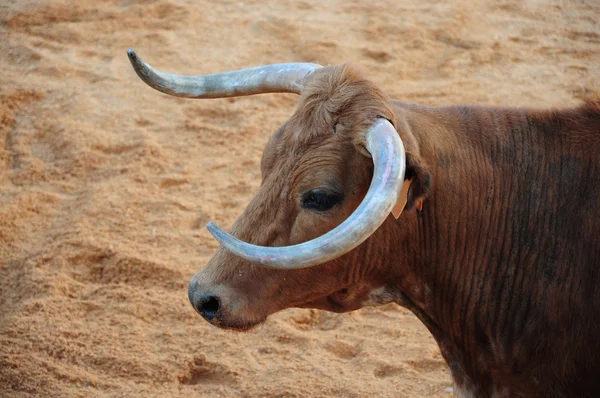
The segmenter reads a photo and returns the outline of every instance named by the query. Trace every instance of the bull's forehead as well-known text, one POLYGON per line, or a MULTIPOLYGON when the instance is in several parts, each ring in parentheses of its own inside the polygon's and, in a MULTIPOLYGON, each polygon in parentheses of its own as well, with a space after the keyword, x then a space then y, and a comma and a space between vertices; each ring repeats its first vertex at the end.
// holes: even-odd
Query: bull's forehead
POLYGON ((299 110, 282 126, 274 133, 268 142, 263 153, 261 165, 264 177, 266 173, 276 166, 280 173, 290 170, 303 159, 312 157, 316 153, 321 152, 320 148, 324 146, 332 147, 331 149, 335 151, 333 147, 337 141, 334 136, 333 125, 328 126, 329 123, 312 120, 303 110, 299 110))
POLYGON ((313 106, 308 106, 301 104, 294 114, 286 124, 282 137, 285 145, 293 149, 298 153, 307 151, 315 147, 332 138, 334 134, 334 125, 338 115, 328 111, 326 100, 318 104, 310 104, 313 106))
POLYGON ((315 134, 309 142, 295 138, 293 132, 287 137, 282 138, 282 144, 270 143, 270 148, 265 151, 263 157, 263 179, 274 172, 278 178, 287 184, 295 186, 305 177, 309 174, 313 179, 324 181, 331 178, 331 174, 340 167, 350 148, 348 144, 332 134, 315 134))

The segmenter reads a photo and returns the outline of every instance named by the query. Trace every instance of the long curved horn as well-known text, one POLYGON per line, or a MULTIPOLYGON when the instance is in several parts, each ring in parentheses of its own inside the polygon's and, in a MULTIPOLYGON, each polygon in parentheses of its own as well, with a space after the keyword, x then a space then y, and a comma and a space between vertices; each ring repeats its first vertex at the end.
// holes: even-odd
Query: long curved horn
POLYGON ((366 147, 372 157, 374 164, 374 172, 372 181, 366 196, 358 207, 343 223, 324 235, 308 242, 284 247, 266 247, 254 245, 244 242, 223 231, 212 222, 206 226, 212 235, 229 251, 251 262, 262 264, 269 267, 291 269, 304 268, 319 264, 343 255, 357 246, 374 233, 387 218, 395 204, 403 183, 405 171, 405 156, 404 147, 393 125, 385 119, 378 119, 369 129, 366 135, 366 147))
POLYGON ((304 79, 315 70, 322 67, 318 64, 306 63, 292 63, 274 64, 236 71, 200 76, 186 76, 170 74, 159 71, 143 61, 133 50, 129 48, 127 52, 130 61, 137 75, 149 86, 161 92, 175 96, 187 98, 219 98, 251 95, 265 93, 301 93, 304 79))

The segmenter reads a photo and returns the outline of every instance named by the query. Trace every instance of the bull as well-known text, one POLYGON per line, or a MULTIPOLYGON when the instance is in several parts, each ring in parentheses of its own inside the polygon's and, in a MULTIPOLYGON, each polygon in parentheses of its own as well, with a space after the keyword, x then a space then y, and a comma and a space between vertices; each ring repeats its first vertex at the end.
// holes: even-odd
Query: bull
POLYGON ((447 362, 459 396, 496 397, 600 397, 600 121, 600 103, 590 102, 568 109, 543 110, 474 106, 431 107, 392 100, 353 65, 322 66, 304 63, 278 64, 206 76, 177 76, 155 70, 130 50, 129 59, 142 81, 164 93, 186 98, 216 98, 278 92, 300 94, 297 110, 269 139, 261 160, 262 185, 228 234, 210 222, 208 228, 221 245, 209 263, 193 277, 188 291, 191 304, 204 319, 221 328, 243 331, 262 323, 269 315, 289 307, 314 308, 337 312, 353 311, 365 306, 395 303, 412 311, 431 332, 447 362))

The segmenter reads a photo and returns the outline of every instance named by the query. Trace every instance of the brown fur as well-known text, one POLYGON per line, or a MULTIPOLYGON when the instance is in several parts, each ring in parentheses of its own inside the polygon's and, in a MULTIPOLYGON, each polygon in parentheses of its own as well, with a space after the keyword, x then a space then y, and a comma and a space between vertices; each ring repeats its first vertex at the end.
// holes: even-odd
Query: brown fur
POLYGON ((232 233, 245 241, 266 246, 288 245, 313 239, 340 224, 361 202, 372 178, 372 163, 364 153, 364 131, 378 117, 386 117, 396 126, 407 151, 407 178, 414 177, 407 210, 397 221, 391 217, 368 240, 348 254, 327 263, 302 270, 272 270, 242 260, 221 249, 190 285, 190 292, 207 292, 220 298, 221 306, 215 322, 223 327, 244 330, 264 321, 268 315, 288 307, 310 307, 341 312, 355 310, 365 305, 394 301, 412 310, 426 325, 436 339, 458 385, 484 398, 502 390, 508 395, 545 397, 600 396, 600 266, 600 104, 591 102, 575 109, 544 111, 466 106, 435 108, 392 101, 352 66, 337 66, 320 69, 312 75, 295 114, 273 136, 265 148, 262 164, 263 181, 261 188, 232 229, 232 233), (318 187, 333 187, 344 192, 345 202, 324 214, 300 208, 299 198, 303 192, 318 187), (416 201, 425 198, 422 212, 413 209, 416 201))

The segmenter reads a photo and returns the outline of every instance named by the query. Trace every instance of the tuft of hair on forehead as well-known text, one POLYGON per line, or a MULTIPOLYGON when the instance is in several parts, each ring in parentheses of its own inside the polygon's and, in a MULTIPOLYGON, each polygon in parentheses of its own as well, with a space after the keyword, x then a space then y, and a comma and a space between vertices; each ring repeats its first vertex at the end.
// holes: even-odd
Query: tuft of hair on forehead
POLYGON ((333 134, 333 126, 338 122, 343 124, 345 133, 353 135, 348 139, 357 140, 361 139, 356 133, 363 131, 371 125, 377 117, 386 118, 396 125, 394 113, 389 104, 389 97, 372 82, 364 77, 359 67, 352 64, 342 64, 322 68, 315 71, 308 77, 299 102, 298 110, 290 120, 297 132, 296 137, 301 143, 311 143, 324 134, 333 134))

